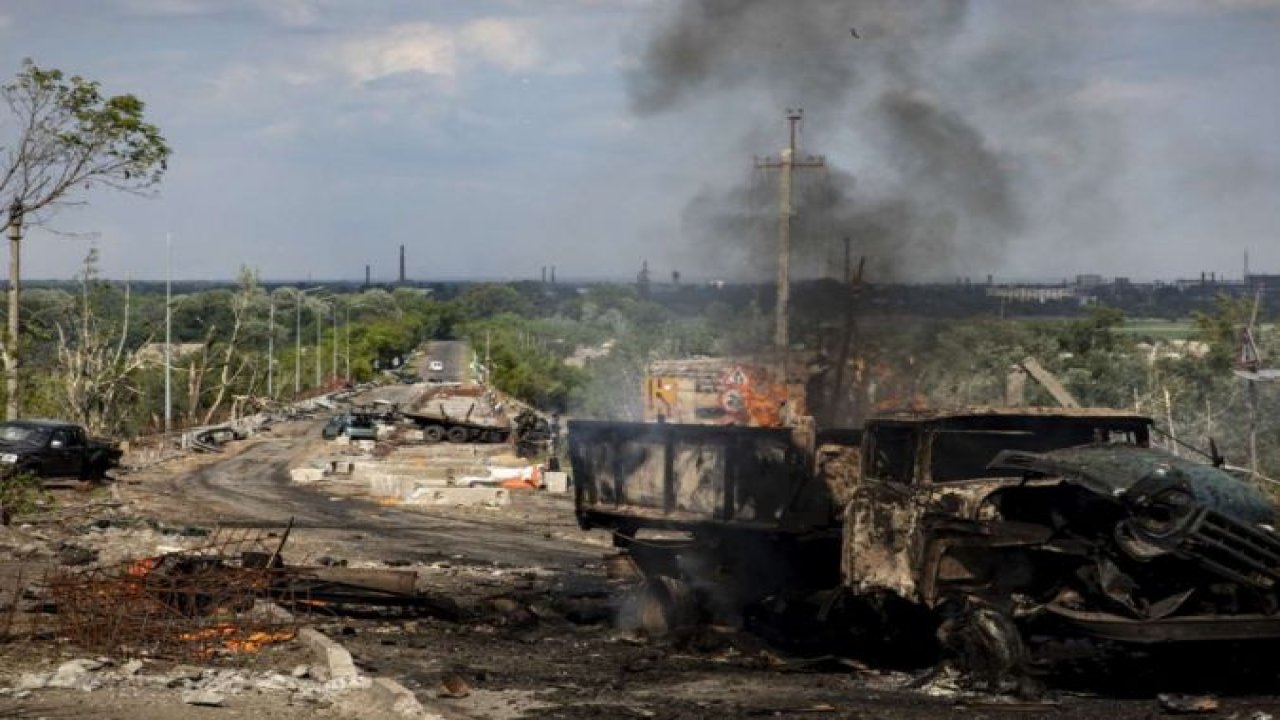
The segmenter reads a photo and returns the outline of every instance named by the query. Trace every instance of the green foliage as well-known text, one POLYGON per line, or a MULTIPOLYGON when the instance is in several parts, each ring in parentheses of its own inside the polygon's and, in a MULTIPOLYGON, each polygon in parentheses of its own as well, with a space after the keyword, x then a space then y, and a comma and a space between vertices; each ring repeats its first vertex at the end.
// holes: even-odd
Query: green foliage
POLYGON ((9 149, 6 166, 0 169, 0 199, 5 207, 19 201, 26 213, 38 212, 65 201, 70 192, 99 185, 127 191, 138 191, 157 184, 166 170, 171 151, 157 127, 144 119, 145 104, 133 95, 103 96, 99 83, 53 69, 42 69, 28 58, 13 82, 0 89, 14 122, 0 124, 15 129, 17 136, 0 138, 0 144, 9 149))
POLYGON ((48 509, 53 497, 44 487, 40 478, 31 474, 23 473, 10 475, 0 479, 0 506, 13 517, 27 515, 43 509, 48 509))

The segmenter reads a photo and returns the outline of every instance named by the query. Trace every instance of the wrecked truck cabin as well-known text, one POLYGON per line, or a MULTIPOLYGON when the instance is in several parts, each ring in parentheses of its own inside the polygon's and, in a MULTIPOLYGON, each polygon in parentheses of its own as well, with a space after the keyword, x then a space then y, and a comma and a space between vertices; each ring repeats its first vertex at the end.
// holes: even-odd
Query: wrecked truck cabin
POLYGON ((1026 631, 1136 643, 1259 639, 1280 636, 1280 612, 1275 585, 1280 569, 1273 505, 1246 479, 1150 446, 1150 419, 1130 413, 1103 409, 979 409, 889 413, 869 420, 861 432, 644 423, 572 422, 569 427, 578 519, 583 528, 605 528, 643 575, 668 624, 726 614, 737 619, 762 607, 808 603, 831 623, 841 616, 831 608, 860 604, 909 610, 901 618, 886 610, 880 618, 889 623, 927 618, 945 647, 1013 660, 1022 656, 1026 631))

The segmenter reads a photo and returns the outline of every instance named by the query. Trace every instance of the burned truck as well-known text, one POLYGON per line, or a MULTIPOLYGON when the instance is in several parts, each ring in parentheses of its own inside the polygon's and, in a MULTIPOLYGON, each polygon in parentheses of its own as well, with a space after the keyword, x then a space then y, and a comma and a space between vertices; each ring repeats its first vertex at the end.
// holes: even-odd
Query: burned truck
POLYGON ((712 617, 741 623, 766 614, 806 612, 813 623, 843 623, 853 636, 886 638, 930 652, 951 651, 999 672, 1026 660, 1028 637, 1061 636, 1131 644, 1265 640, 1280 637, 1280 540, 1274 528, 1275 508, 1257 487, 1213 463, 1199 463, 1152 446, 1148 417, 1106 409, 1012 408, 900 412, 871 418, 861 431, 812 432, 799 429, 580 421, 568 425, 578 521, 583 528, 609 529, 624 558, 644 575, 642 613, 648 623, 669 627, 712 617))

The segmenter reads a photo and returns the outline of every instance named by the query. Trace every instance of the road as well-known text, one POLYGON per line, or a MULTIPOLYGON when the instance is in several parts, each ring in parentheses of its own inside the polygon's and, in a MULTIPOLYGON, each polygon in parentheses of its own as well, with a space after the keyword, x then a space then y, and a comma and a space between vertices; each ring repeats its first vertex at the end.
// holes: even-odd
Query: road
MULTIPOLYGON (((424 563, 445 558, 477 563, 540 567, 574 566, 580 562, 600 560, 600 547, 546 538, 547 525, 532 527, 519 521, 477 520, 386 507, 363 499, 330 496, 323 491, 290 483, 289 468, 305 459, 323 455, 318 438, 322 420, 282 425, 271 435, 247 442, 245 447, 234 454, 159 482, 153 491, 156 512, 175 521, 232 527, 282 528, 292 519, 299 540, 317 543, 347 541, 359 534, 361 554, 377 559, 424 563)), ((575 524, 569 507, 557 525, 567 528, 575 524)))
POLYGON ((425 379, 438 379, 444 382, 468 382, 472 379, 470 367, 472 353, 469 343, 459 340, 451 341, 432 341, 428 343, 417 369, 419 376, 425 379), (434 371, 429 368, 430 361, 440 361, 443 365, 443 370, 434 371))

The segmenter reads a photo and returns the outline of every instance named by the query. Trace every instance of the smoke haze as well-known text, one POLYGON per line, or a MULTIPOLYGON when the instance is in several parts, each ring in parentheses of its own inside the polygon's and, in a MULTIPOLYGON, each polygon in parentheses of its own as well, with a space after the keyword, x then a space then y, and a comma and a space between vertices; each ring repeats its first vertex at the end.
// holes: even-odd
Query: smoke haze
MULTIPOLYGON (((796 217, 793 225, 794 271, 798 277, 826 275, 843 237, 851 237, 855 254, 867 256, 872 281, 933 279, 988 272, 1029 227, 1045 224, 1091 238, 1105 237, 1105 186, 1122 153, 1106 117, 1069 102, 1072 88, 1058 69, 1070 66, 1073 11, 1040 3, 1007 7, 1006 26, 1032 30, 1009 35, 968 31, 973 10, 967 2, 946 0, 906 3, 889 0, 806 0, 789 4, 765 0, 685 0, 657 25, 629 82, 633 109, 641 116, 684 113, 708 106, 723 107, 714 132, 741 136, 744 152, 763 154, 785 144, 784 108, 804 107, 807 128, 802 153, 825 153, 828 170, 796 170, 796 217)), ((688 205, 683 217, 684 234, 697 253, 749 276, 766 280, 776 265, 776 172, 760 170, 712 178, 688 205)))

